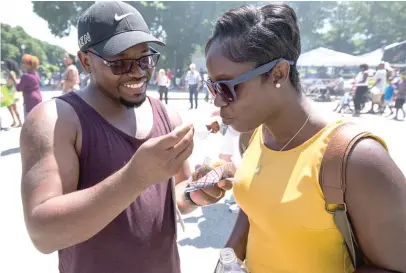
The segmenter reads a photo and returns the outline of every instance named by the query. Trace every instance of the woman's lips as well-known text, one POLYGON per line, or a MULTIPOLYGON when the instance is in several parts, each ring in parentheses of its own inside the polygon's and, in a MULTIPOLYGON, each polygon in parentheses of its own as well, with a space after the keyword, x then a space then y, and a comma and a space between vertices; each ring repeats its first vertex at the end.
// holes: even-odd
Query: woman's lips
POLYGON ((232 120, 232 118, 223 118, 222 116, 222 120, 223 124, 227 125, 231 124, 232 120))

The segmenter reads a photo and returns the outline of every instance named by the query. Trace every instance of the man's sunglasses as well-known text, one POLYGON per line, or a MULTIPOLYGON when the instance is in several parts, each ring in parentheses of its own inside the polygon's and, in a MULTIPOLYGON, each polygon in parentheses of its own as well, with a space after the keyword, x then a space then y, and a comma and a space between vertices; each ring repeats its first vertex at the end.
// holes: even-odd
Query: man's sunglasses
POLYGON ((160 57, 160 53, 154 49, 150 47, 151 54, 142 57, 137 59, 124 59, 113 61, 109 61, 104 58, 91 50, 86 51, 102 59, 104 64, 109 67, 114 75, 120 75, 127 74, 131 72, 135 63, 139 66, 141 70, 145 70, 150 69, 156 66, 160 57))
POLYGON ((241 75, 234 79, 230 80, 224 80, 213 82, 211 80, 205 81, 206 84, 212 96, 216 98, 216 95, 220 95, 224 101, 228 103, 232 103, 236 101, 236 97, 235 86, 239 84, 247 81, 253 78, 261 75, 265 73, 269 72, 280 62, 284 61, 293 66, 294 62, 286 60, 282 58, 278 59, 270 62, 260 66, 241 75))

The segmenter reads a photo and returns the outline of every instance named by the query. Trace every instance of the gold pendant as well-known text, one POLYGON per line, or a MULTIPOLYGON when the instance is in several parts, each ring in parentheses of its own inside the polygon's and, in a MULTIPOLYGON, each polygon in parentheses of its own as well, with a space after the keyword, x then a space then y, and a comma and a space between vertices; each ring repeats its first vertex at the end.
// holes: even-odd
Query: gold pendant
POLYGON ((261 169, 260 167, 257 167, 255 171, 255 174, 259 174, 261 169))

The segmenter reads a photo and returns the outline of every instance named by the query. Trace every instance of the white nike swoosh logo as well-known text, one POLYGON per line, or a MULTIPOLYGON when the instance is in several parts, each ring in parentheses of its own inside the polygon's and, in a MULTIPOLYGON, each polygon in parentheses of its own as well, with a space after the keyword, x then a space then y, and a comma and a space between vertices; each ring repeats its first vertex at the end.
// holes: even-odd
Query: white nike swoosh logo
POLYGON ((120 21, 126 17, 134 13, 129 13, 122 15, 119 16, 116 12, 114 19, 115 18, 116 21, 120 21))

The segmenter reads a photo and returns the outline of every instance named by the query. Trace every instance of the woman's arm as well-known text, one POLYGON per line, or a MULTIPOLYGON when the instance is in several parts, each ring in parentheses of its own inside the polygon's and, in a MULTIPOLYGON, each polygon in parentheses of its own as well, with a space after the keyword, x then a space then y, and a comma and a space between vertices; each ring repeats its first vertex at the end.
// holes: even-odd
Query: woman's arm
MULTIPOLYGON (((354 148, 348 159, 346 180, 347 188, 345 197, 350 217, 357 239, 370 266, 384 270, 378 272, 397 272, 406 273, 406 180, 404 175, 381 144, 373 139, 363 139, 354 148)), ((357 273, 366 272, 377 272, 366 267, 356 271, 357 273)))
POLYGON ((248 239, 249 227, 249 223, 247 215, 240 209, 237 219, 232 232, 226 244, 226 248, 227 247, 233 248, 238 258, 242 261, 244 261, 246 257, 246 248, 248 239))
POLYGON ((361 83, 365 83, 367 81, 368 77, 368 72, 364 72, 363 75, 363 79, 361 83))
POLYGON ((17 91, 24 91, 26 85, 27 77, 24 73, 21 78, 19 82, 16 81, 18 80, 15 80, 16 88, 17 91))
MULTIPOLYGON (((249 229, 250 227, 248 218, 244 211, 241 208, 232 232, 225 246, 233 248, 237 256, 240 260, 244 261, 246 257, 246 248, 248 239, 249 229)), ((248 132, 246 133, 241 133, 239 137, 239 148, 241 157, 245 151, 248 147, 249 142, 253 133, 254 132, 248 132)))

